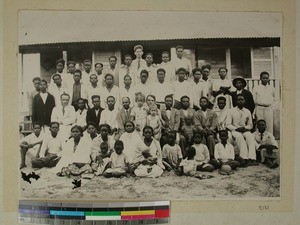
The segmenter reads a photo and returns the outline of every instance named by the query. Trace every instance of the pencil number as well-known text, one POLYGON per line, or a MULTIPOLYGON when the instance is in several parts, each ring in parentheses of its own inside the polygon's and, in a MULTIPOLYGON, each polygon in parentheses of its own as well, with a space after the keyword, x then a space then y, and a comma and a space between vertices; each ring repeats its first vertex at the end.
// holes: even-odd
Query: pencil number
POLYGON ((269 210, 269 206, 267 205, 261 205, 263 206, 259 206, 259 209, 262 211, 268 211, 269 210))

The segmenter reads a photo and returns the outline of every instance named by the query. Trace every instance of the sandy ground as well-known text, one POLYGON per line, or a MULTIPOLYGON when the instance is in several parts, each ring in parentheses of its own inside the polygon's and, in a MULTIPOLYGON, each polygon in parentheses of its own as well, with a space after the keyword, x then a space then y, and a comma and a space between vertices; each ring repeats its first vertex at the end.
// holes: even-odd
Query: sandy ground
MULTIPOLYGON (((195 200, 206 199, 224 199, 231 198, 243 199, 269 197, 280 197, 280 168, 270 169, 262 165, 245 168, 240 168, 233 174, 228 176, 219 174, 217 170, 212 173, 206 173, 214 176, 213 178, 201 180, 193 177, 189 177, 185 176, 179 177, 172 172, 165 172, 160 178, 139 178, 135 177, 125 178, 114 178, 94 177, 92 180, 82 179, 82 186, 73 190, 72 178, 59 177, 54 174, 50 173, 48 169, 44 169, 36 170, 35 173, 41 176, 38 180, 31 179, 31 184, 22 180, 20 175, 20 198, 24 199, 31 198, 56 199, 64 199, 105 200, 134 199, 170 200, 177 199, 186 200, 191 199, 195 200)), ((22 171, 28 173, 33 171, 25 167, 22 171)))

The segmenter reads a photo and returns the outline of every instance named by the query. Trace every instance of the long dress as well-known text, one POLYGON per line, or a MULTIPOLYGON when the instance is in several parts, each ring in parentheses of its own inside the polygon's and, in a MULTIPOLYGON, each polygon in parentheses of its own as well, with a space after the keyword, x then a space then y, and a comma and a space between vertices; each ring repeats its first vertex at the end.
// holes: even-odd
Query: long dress
POLYGON ((62 149, 62 157, 61 159, 56 166, 57 167, 54 167, 52 171, 56 173, 61 172, 61 168, 69 166, 69 164, 76 163, 83 163, 87 164, 91 161, 90 157, 91 153, 91 147, 92 141, 86 137, 82 137, 79 142, 76 149, 74 150, 75 143, 73 138, 69 139, 66 143, 63 144, 62 149))

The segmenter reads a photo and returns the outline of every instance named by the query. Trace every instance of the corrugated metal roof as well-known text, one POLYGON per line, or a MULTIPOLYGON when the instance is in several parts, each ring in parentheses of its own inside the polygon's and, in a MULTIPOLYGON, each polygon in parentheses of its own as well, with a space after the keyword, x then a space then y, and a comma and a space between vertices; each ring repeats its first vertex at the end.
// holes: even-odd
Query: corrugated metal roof
POLYGON ((123 41, 172 40, 176 39, 239 38, 276 38, 281 36, 282 21, 281 14, 275 13, 256 13, 240 12, 236 13, 204 12, 144 11, 31 11, 27 10, 19 12, 19 45, 48 44, 61 43, 123 41))

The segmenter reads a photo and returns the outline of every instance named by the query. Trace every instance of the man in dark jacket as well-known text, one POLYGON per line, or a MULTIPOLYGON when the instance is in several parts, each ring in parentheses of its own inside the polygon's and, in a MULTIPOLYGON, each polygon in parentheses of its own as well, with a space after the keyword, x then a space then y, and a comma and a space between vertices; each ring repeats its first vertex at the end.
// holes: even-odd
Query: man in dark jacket
POLYGON ((96 124, 98 128, 101 116, 101 113, 104 109, 100 107, 100 96, 98 95, 94 95, 90 98, 92 99, 92 103, 94 107, 89 109, 88 109, 87 113, 86 120, 87 123, 92 122, 96 124))

